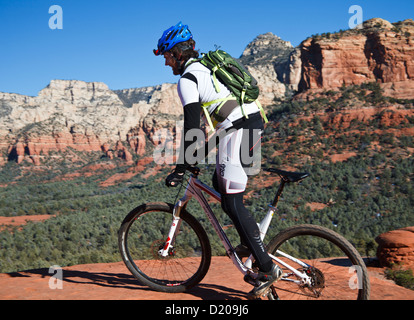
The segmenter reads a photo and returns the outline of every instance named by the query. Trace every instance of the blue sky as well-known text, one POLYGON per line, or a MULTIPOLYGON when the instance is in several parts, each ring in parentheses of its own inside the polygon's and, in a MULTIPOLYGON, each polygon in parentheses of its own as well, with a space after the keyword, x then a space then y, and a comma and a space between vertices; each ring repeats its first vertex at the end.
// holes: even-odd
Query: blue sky
POLYGON ((394 22, 414 17, 414 0, 383 1, 379 0, 351 0, 307 1, 297 0, 283 1, 273 0, 181 1, 99 0, 0 0, 0 92, 11 92, 34 96, 53 79, 70 79, 105 82, 111 89, 135 88, 178 81, 171 73, 171 69, 164 66, 164 59, 153 55, 152 51, 164 30, 180 21, 189 26, 197 43, 196 48, 206 52, 218 45, 238 58, 250 41, 260 34, 271 32, 296 46, 312 34, 336 31, 349 28, 348 23, 353 14, 348 12, 351 5, 358 5, 362 8, 363 20, 379 17, 394 22), (60 5, 63 13, 63 29, 49 29, 49 19, 54 15, 49 13, 51 5, 60 5))

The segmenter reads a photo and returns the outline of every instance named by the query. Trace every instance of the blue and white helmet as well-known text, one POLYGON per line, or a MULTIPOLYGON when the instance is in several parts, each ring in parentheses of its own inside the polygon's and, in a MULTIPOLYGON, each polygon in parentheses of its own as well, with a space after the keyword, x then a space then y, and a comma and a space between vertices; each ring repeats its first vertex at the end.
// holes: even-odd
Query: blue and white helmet
POLYGON ((170 50, 177 44, 183 42, 187 41, 193 38, 193 37, 187 25, 183 25, 180 21, 177 25, 173 26, 166 30, 164 32, 161 38, 159 39, 157 49, 152 50, 156 56, 161 55, 170 50))

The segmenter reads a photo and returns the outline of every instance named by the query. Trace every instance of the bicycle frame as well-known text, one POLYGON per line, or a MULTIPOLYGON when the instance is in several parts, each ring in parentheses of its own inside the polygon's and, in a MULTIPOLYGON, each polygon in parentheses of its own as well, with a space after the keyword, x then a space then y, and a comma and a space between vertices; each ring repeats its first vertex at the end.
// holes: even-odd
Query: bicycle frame
MULTIPOLYGON (((166 243, 163 249, 159 250, 159 254, 165 258, 168 254, 169 250, 174 244, 176 230, 179 230, 180 222, 180 213, 182 209, 186 207, 187 203, 194 197, 202 207, 225 248, 227 254, 231 259, 234 265, 245 275, 250 274, 254 279, 258 275, 252 271, 252 260, 254 259, 252 255, 243 263, 236 253, 234 248, 220 224, 202 192, 203 191, 215 199, 220 202, 221 198, 220 194, 199 180, 196 175, 192 174, 187 185, 184 195, 175 205, 173 213, 173 219, 166 243)), ((282 180, 273 202, 269 207, 267 214, 259 224, 258 224, 262 240, 264 239, 274 214, 276 210, 276 206, 286 182, 282 180)), ((298 276, 302 280, 293 280, 282 277, 282 280, 292 281, 301 284, 310 283, 310 277, 273 255, 269 254, 271 258, 281 265, 287 268, 298 276)), ((304 267, 309 267, 309 265, 287 254, 277 250, 276 252, 286 258, 304 267)))

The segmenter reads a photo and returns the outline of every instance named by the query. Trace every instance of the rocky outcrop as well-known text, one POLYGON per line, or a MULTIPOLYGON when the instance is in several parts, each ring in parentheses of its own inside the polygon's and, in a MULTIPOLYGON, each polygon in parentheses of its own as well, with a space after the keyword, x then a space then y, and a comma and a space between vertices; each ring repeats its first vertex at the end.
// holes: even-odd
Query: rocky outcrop
POLYGON ((255 38, 246 48, 240 58, 240 60, 258 81, 260 90, 260 100, 262 104, 267 105, 273 104, 276 99, 282 99, 289 95, 297 89, 300 77, 301 64, 300 55, 300 51, 292 46, 290 42, 282 40, 277 36, 269 32, 255 38))
POLYGON ((379 82, 384 90, 384 95, 399 98, 414 99, 414 20, 408 19, 399 23, 392 24, 385 20, 376 18, 365 22, 361 29, 355 29, 333 34, 325 34, 308 38, 300 45, 302 68, 299 90, 303 91, 311 89, 329 89, 375 81, 379 82))
POLYGON ((165 84, 153 87, 116 91, 112 91, 103 83, 93 82, 89 83, 75 80, 53 80, 45 89, 41 90, 36 98, 16 94, 0 93, 0 165, 10 160, 21 162, 25 159, 29 160, 36 164, 40 164, 42 157, 53 151, 62 152, 69 147, 78 151, 104 151, 109 156, 119 156, 129 161, 133 158, 128 150, 120 146, 119 142, 124 141, 138 154, 142 154, 145 150, 146 134, 143 129, 145 123, 150 123, 152 127, 172 126, 170 122, 177 118, 182 110, 176 90, 176 84, 165 84), (164 121, 163 113, 168 114, 169 122, 164 121))
POLYGON ((414 227, 407 227, 404 228, 387 232, 380 235, 375 239, 378 244, 377 256, 381 264, 384 266, 390 267, 394 264, 402 266, 407 268, 411 268, 414 272, 414 227))

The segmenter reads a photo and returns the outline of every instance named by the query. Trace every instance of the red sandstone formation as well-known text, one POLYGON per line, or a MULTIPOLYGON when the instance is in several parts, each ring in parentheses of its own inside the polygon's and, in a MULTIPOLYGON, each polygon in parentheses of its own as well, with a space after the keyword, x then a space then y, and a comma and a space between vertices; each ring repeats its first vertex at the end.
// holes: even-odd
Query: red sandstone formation
POLYGON ((384 90, 385 95, 403 99, 414 99, 414 22, 410 19, 394 25, 382 19, 371 19, 363 24, 363 28, 345 31, 346 32, 313 37, 305 40, 301 45, 302 73, 299 87, 300 91, 320 88, 329 89, 375 81, 379 82, 384 90))
POLYGON ((389 267, 394 264, 414 270, 414 227, 408 227, 404 228, 387 232, 380 235, 375 239, 379 246, 377 251, 377 255, 382 265, 389 267))

